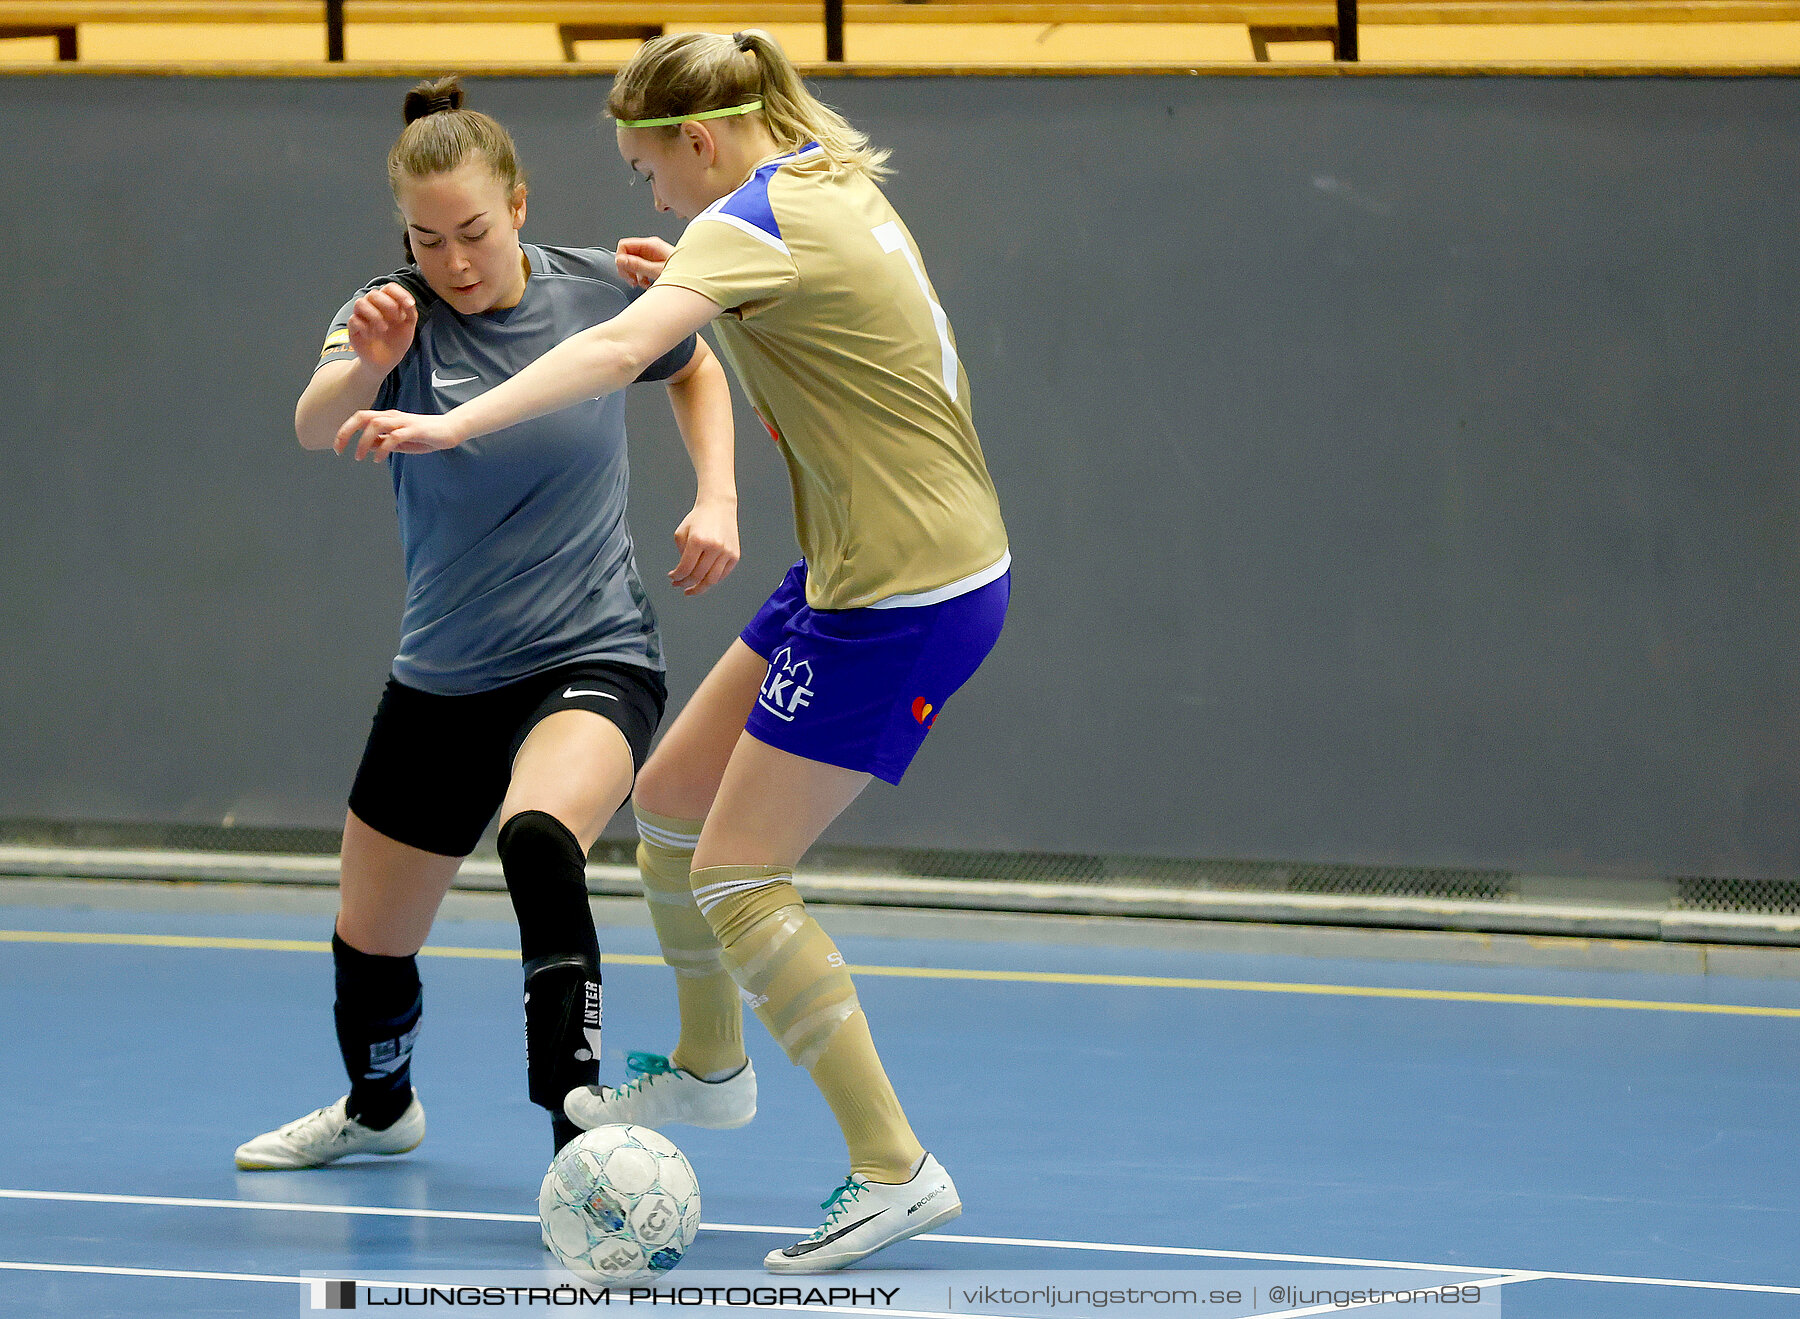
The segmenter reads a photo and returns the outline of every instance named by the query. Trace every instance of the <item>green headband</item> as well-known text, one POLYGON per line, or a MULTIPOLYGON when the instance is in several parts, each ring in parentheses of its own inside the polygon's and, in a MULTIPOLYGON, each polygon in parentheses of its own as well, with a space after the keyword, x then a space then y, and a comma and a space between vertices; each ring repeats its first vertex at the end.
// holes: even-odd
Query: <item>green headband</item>
POLYGON ((623 119, 615 120, 618 126, 626 128, 642 128, 675 125, 694 120, 706 120, 746 114, 762 109, 763 103, 760 98, 741 105, 697 113, 628 121, 623 119))

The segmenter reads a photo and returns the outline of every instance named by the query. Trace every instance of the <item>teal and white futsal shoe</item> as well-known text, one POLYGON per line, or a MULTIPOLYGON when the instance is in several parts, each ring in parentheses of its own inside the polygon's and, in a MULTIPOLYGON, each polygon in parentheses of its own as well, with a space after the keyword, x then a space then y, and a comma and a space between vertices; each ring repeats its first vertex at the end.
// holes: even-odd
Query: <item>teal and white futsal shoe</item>
POLYGON ((674 1065, 665 1056, 633 1051, 626 1059, 630 1080, 620 1087, 590 1086, 574 1088, 565 1098, 564 1111, 569 1120, 584 1129, 615 1123, 632 1124, 658 1129, 674 1123, 712 1129, 734 1129, 750 1123, 756 1111, 756 1079, 750 1062, 729 1078, 711 1083, 674 1065))
POLYGON ((235 1152, 236 1167, 245 1170, 280 1170, 319 1167, 353 1154, 396 1155, 410 1152, 422 1142, 426 1129, 425 1111, 414 1091, 409 1106, 396 1122, 383 1130, 371 1129, 347 1116, 347 1097, 240 1145, 235 1152))
POLYGON ((821 1204, 828 1214, 824 1223, 809 1236, 796 1244, 768 1253, 764 1268, 775 1273, 818 1273, 844 1268, 891 1244, 918 1235, 959 1216, 963 1208, 953 1182, 935 1158, 927 1152, 911 1180, 901 1184, 879 1183, 853 1174, 821 1204))

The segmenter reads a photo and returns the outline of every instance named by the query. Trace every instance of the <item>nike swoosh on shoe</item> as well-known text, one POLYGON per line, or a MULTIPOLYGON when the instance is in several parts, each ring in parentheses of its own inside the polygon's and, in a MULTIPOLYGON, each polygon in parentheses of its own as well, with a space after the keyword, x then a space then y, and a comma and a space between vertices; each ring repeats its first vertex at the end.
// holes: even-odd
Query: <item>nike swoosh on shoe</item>
POLYGON ((862 1219, 847 1225, 828 1235, 812 1241, 804 1241, 786 1248, 781 1252, 786 1256, 796 1258, 803 1256, 840 1238, 846 1234, 872 1221, 888 1211, 884 1208, 862 1219))

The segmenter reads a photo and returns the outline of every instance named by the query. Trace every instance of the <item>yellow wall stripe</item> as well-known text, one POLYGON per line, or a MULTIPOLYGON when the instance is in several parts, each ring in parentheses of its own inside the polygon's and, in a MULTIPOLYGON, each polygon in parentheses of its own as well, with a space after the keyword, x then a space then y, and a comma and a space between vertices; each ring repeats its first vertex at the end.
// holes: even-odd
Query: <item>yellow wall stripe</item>
MULTIPOLYGON (((1800 1008, 1451 990, 1103 974, 894 967, 853 965, 848 968, 854 975, 966 981, 1291 994, 1336 997, 1517 1005, 1800 1019, 1800 1008)), ((287 952, 330 953, 327 941, 256 939, 202 936, 152 935, 0 930, 0 942, 287 952)), ((420 954, 431 957, 517 961, 516 949, 426 946, 420 954)), ((660 955, 606 954, 602 961, 612 965, 661 966, 660 955)))

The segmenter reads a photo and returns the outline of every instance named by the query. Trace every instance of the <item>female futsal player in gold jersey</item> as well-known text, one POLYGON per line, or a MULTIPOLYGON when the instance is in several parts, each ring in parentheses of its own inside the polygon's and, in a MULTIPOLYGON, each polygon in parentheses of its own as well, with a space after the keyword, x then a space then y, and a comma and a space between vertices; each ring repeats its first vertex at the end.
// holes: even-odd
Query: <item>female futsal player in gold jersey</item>
POLYGON ((690 221, 678 244, 626 239, 618 268, 648 290, 616 318, 567 339, 505 383, 441 416, 359 411, 339 433, 363 455, 449 447, 621 387, 687 335, 709 323, 789 468, 802 558, 703 683, 636 780, 640 866, 665 959, 676 973, 683 1027, 672 1056, 635 1055, 639 1079, 625 1086, 575 1089, 564 1107, 580 1126, 621 1121, 736 1127, 754 1114, 754 1077, 743 1050, 739 990, 793 1061, 807 1068, 836 1115, 850 1151, 851 1174, 826 1202, 827 1220, 806 1239, 766 1256, 777 1273, 837 1269, 958 1215, 955 1184, 914 1135, 879 1060, 842 956, 806 910, 791 880, 798 859, 875 776, 897 784, 947 700, 973 673, 999 638, 1010 590, 1007 534, 970 414, 968 385, 949 326, 910 234, 879 189, 885 155, 810 94, 779 47, 764 33, 680 34, 649 41, 617 78, 609 102, 623 159, 650 182, 656 206, 690 221))

